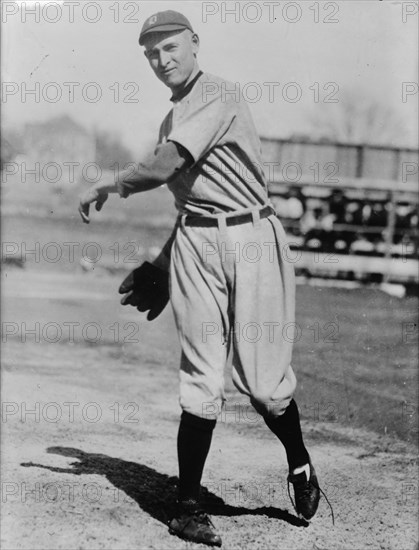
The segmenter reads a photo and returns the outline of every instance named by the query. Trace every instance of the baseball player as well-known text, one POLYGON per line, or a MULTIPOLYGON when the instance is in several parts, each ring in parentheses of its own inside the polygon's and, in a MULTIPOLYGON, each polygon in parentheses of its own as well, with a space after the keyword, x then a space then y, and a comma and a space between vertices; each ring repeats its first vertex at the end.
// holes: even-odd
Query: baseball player
POLYGON ((286 236, 267 196, 267 184, 262 166, 260 142, 247 105, 233 92, 235 85, 200 70, 197 61, 199 39, 187 18, 178 12, 170 10, 154 14, 145 21, 138 40, 154 73, 172 92, 172 108, 161 125, 158 142, 152 160, 139 164, 135 172, 122 172, 116 180, 113 175, 97 183, 82 196, 79 208, 83 221, 89 224, 89 205, 95 203, 97 211, 101 209, 110 192, 117 192, 122 198, 167 184, 174 196, 179 215, 171 237, 156 260, 134 270, 121 285, 122 302, 148 312, 148 320, 154 319, 164 308, 170 297, 182 351, 180 369, 180 403, 182 410, 177 442, 179 469, 177 512, 169 524, 170 532, 190 541, 221 546, 221 540, 200 501, 200 483, 214 428, 224 400, 224 370, 227 359, 231 355, 233 382, 240 392, 248 396, 252 404, 285 447, 289 468, 288 482, 294 485, 295 511, 308 522, 316 513, 320 497, 320 490, 315 471, 303 441, 297 405, 293 398, 296 380, 291 364, 292 338, 284 336, 283 328, 293 325, 295 317, 295 285, 293 267, 283 256, 286 236))

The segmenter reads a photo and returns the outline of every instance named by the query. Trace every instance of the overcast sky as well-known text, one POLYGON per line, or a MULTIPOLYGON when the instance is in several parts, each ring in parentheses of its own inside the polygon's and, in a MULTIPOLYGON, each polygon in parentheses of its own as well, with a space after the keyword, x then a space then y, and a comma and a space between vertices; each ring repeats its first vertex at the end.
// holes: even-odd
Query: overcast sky
POLYGON ((89 128, 101 128, 111 131, 135 152, 156 136, 160 121, 170 108, 170 91, 154 76, 138 44, 139 31, 145 19, 156 11, 176 8, 188 17, 201 40, 199 62, 202 69, 240 84, 240 91, 246 96, 261 134, 284 137, 297 133, 310 133, 310 114, 320 104, 315 101, 318 86, 320 103, 327 98, 334 99, 346 91, 356 89, 364 96, 392 108, 404 122, 405 130, 400 143, 417 144, 417 94, 402 98, 403 82, 408 83, 407 91, 413 91, 418 81, 418 15, 414 14, 415 2, 369 1, 344 1, 323 3, 306 0, 298 2, 239 2, 236 15, 224 13, 236 6, 236 2, 160 2, 102 1, 98 3, 81 0, 70 6, 70 2, 2 2, 3 16, 2 30, 3 126, 8 128, 66 113, 89 128), (40 96, 36 102, 33 95, 22 95, 27 90, 39 86, 40 96), (74 102, 70 102, 68 82, 79 83, 74 88, 74 102), (267 81, 275 84, 270 97, 267 81), (101 98, 90 103, 87 98, 93 100, 100 91, 101 98), (292 102, 296 93, 302 95, 298 101, 292 102), (63 95, 53 103, 57 91, 63 95), (253 103, 256 94, 261 96, 253 103))

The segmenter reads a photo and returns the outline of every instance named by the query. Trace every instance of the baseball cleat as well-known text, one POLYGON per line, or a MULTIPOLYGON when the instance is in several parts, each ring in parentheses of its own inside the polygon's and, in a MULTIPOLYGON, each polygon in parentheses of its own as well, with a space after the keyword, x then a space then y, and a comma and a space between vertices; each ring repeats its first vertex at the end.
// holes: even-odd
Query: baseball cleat
POLYGON ((309 522, 315 514, 318 508, 320 497, 320 492, 324 496, 331 510, 332 522, 334 526, 334 514, 333 509, 324 491, 320 488, 314 467, 310 461, 302 470, 301 472, 294 474, 289 474, 288 479, 288 494, 299 518, 309 522), (292 499, 290 492, 289 485, 292 482, 294 489, 295 503, 292 499))
POLYGON ((320 489, 315 470, 310 461, 304 468, 302 472, 295 474, 289 474, 288 479, 288 490, 290 497, 298 516, 308 522, 315 514, 318 508, 320 497, 320 489), (294 490, 295 502, 293 502, 289 491, 289 483, 293 484, 294 490))
POLYGON ((220 547, 222 543, 221 537, 215 532, 215 528, 208 514, 201 510, 190 512, 186 511, 179 516, 172 519, 169 523, 169 532, 174 535, 186 540, 211 546, 216 546, 220 547))

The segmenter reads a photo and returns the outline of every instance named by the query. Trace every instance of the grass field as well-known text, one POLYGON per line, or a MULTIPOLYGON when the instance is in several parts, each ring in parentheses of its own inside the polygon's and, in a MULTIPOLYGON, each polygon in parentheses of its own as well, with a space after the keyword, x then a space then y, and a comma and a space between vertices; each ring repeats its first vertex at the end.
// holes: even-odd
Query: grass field
MULTIPOLYGON (((387 295, 376 289, 349 289, 297 285, 297 329, 294 335, 295 344, 293 361, 299 382, 297 396, 303 417, 322 424, 339 423, 346 426, 366 427, 382 434, 393 434, 407 441, 415 441, 417 434, 417 419, 416 406, 418 394, 417 373, 417 298, 409 297, 401 299, 387 295)), ((13 271, 30 281, 32 272, 45 274, 54 286, 54 274, 76 275, 87 272, 84 279, 90 283, 104 279, 112 283, 115 292, 122 277, 140 261, 149 258, 164 242, 170 232, 169 228, 151 224, 151 218, 145 226, 140 219, 133 219, 127 224, 118 219, 113 220, 97 218, 88 226, 81 224, 78 218, 25 216, 23 224, 20 216, 10 213, 4 220, 3 242, 16 243, 20 251, 26 252, 26 262, 23 272, 13 271), (84 261, 89 254, 98 261, 88 262, 84 261), (61 257, 55 262, 58 250, 61 257)), ((27 301, 19 308, 19 301, 13 301, 13 307, 3 315, 3 321, 22 322, 30 308, 27 301)), ((43 309, 41 315, 62 322, 68 312, 67 308, 62 309, 53 302, 43 309)), ((75 300, 71 310, 75 321, 86 316, 83 302, 75 300)), ((98 310, 93 321, 103 324, 102 314, 98 310)), ((116 294, 109 299, 117 309, 118 298, 116 294)), ((163 327, 164 335, 175 328, 163 327)), ((176 342, 172 351, 176 355, 178 350, 176 342)), ((109 325, 112 321, 112 314, 108 313, 109 325)), ((138 322, 145 322, 138 316, 138 322)))

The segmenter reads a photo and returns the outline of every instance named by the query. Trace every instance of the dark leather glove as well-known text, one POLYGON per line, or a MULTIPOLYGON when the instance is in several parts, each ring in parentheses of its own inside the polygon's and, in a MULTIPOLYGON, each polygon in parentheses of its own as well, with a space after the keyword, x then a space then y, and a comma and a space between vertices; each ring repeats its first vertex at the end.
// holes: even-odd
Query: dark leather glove
POLYGON ((131 272, 122 283, 119 288, 119 293, 124 295, 121 300, 121 305, 132 305, 142 312, 148 311, 147 320, 152 321, 163 311, 169 300, 169 273, 164 271, 148 262, 144 262, 143 264, 131 272))

